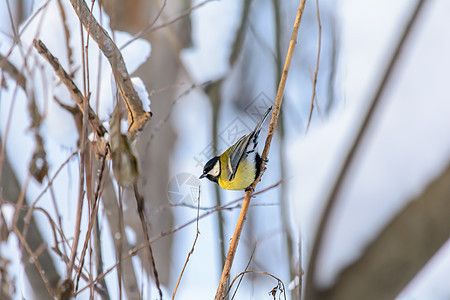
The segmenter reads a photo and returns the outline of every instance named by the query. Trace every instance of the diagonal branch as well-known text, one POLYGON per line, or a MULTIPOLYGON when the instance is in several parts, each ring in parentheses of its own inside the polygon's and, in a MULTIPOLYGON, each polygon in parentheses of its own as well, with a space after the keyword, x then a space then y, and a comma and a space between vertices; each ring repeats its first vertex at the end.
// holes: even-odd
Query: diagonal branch
POLYGON ((264 149, 261 156, 262 160, 261 169, 260 173, 258 177, 251 186, 251 188, 245 192, 245 198, 234 234, 232 239, 223 270, 220 282, 215 296, 215 300, 223 299, 225 292, 226 285, 230 276, 230 272, 241 234, 254 189, 261 178, 265 170, 265 166, 276 126, 279 114, 284 91, 289 70, 294 51, 297 41, 298 32, 306 2, 306 0, 301 0, 297 13, 285 63, 278 89, 274 108, 264 149))
POLYGON ((111 66, 115 80, 119 87, 123 99, 126 105, 128 112, 128 122, 129 126, 128 133, 128 138, 134 138, 137 132, 143 128, 146 123, 151 117, 151 113, 147 112, 143 109, 142 102, 133 86, 123 58, 121 53, 117 46, 106 31, 97 21, 92 15, 84 0, 70 0, 71 3, 78 17, 91 38, 97 43, 99 48, 108 60, 111 66))
MULTIPOLYGON (((33 42, 34 46, 37 50, 47 61, 53 68, 56 74, 67 88, 81 111, 84 115, 84 96, 72 80, 70 76, 63 68, 56 57, 54 57, 41 40, 34 40, 33 42)), ((93 128, 96 132, 98 136, 103 137, 107 131, 102 124, 95 113, 89 105, 88 110, 88 117, 89 121, 93 128)))
POLYGON ((4 56, 0 54, 0 69, 1 69, 7 73, 15 80, 16 80, 17 84, 26 92, 26 82, 25 78, 17 68, 4 56))

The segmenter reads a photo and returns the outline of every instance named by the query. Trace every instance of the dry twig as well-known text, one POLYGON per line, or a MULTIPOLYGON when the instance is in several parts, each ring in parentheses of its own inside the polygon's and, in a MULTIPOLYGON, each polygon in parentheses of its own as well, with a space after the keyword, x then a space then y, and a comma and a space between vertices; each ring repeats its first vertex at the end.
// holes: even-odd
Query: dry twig
POLYGON ((277 286, 271 290, 270 294, 274 296, 274 300, 275 298, 275 294, 277 290, 281 290, 279 291, 284 295, 284 299, 286 299, 286 295, 285 292, 286 290, 283 282, 282 281, 282 280, 275 276, 266 272, 258 271, 244 271, 235 276, 235 277, 231 282, 229 291, 228 290, 227 295, 230 290, 236 280, 240 277, 243 276, 248 273, 253 273, 265 275, 277 280, 277 286))
MULTIPOLYGON (((84 96, 72 80, 70 76, 64 69, 60 64, 57 58, 52 55, 45 45, 41 40, 34 40, 33 42, 34 46, 37 50, 47 61, 54 69, 56 74, 64 85, 65 85, 80 109, 84 113, 84 96)), ((105 129, 95 113, 89 105, 88 112, 88 118, 93 128, 100 137, 103 137, 107 131, 105 129)))
MULTIPOLYGON (((244 272, 248 271, 248 269, 256 251, 257 244, 256 241, 252 252, 248 262, 245 269, 244 268, 244 272)), ((240 285, 242 282, 244 278, 244 274, 241 276, 240 277, 239 282, 238 282, 235 290, 231 298, 231 300, 233 300, 235 297, 240 285)), ((231 285, 227 293, 228 295, 231 290, 231 285)))
POLYGON ((261 156, 262 160, 261 171, 258 177, 251 186, 251 188, 245 192, 245 197, 243 205, 229 249, 226 261, 223 270, 219 286, 216 293, 215 300, 223 299, 231 268, 234 258, 247 213, 253 193, 255 187, 260 180, 265 170, 265 166, 270 148, 271 142, 276 126, 280 109, 287 78, 297 39, 298 32, 306 1, 307 0, 302 0, 300 3, 295 22, 287 55, 282 76, 280 80, 273 112, 264 149, 261 156))
POLYGON ((92 15, 84 0, 70 0, 71 3, 76 13, 84 27, 92 39, 96 42, 98 46, 110 63, 115 80, 119 87, 123 99, 126 105, 128 112, 128 122, 129 126, 128 131, 128 138, 133 139, 138 131, 142 129, 151 116, 151 112, 146 112, 143 107, 142 102, 133 86, 123 58, 121 53, 117 46, 106 31, 97 21, 92 15))
POLYGON ((25 248, 28 253, 32 259, 32 260, 39 272, 52 299, 55 299, 55 295, 53 290, 50 285, 50 283, 44 272, 42 267, 37 257, 34 252, 33 252, 25 239, 14 223, 13 225, 13 229, 20 242, 25 248))
POLYGON ((308 132, 314 108, 314 101, 316 97, 316 92, 317 78, 318 74, 320 57, 321 49, 321 33, 322 29, 320 17, 319 5, 319 1, 317 0, 316 1, 316 12, 318 23, 318 47, 316 61, 316 65, 314 73, 313 82, 312 94, 311 98, 310 111, 307 125, 306 130, 306 132, 308 132))
POLYGON ((199 3, 193 6, 182 13, 178 16, 173 19, 166 22, 157 26, 153 27, 154 26, 162 11, 163 7, 162 8, 155 19, 151 23, 138 33, 132 38, 120 47, 120 50, 122 50, 130 44, 136 40, 143 37, 145 35, 170 25, 178 21, 187 16, 194 10, 213 0, 206 0, 204 1, 199 3))
MULTIPOLYGON (((189 221, 166 232, 162 232, 158 235, 154 237, 150 240, 150 245, 166 236, 170 235, 196 222, 197 218, 193 218, 193 219, 189 221)), ((202 214, 198 218, 199 220, 221 210, 226 209, 230 206, 244 200, 244 197, 241 197, 224 205, 217 207, 212 210, 202 214)), ((79 294, 88 288, 96 284, 96 282, 102 279, 111 272, 117 267, 119 263, 118 262, 103 273, 98 276, 95 281, 90 283, 86 286, 76 292, 75 296, 79 294)), ((147 243, 146 242, 141 245, 130 250, 121 260, 124 261, 129 259, 134 256, 141 250, 147 247, 147 243)), ((283 182, 281 180, 273 185, 255 193, 254 195, 258 195, 273 189, 278 186, 283 182)))
POLYGON ((149 254, 149 263, 151 263, 153 271, 153 273, 156 285, 159 293, 160 299, 162 299, 162 292, 160 286, 159 278, 157 270, 151 245, 148 231, 147 224, 144 212, 144 198, 139 194, 137 184, 134 184, 134 190, 135 196, 137 203, 137 208, 146 240, 146 247, 148 248, 149 254))
POLYGON ((96 222, 98 212, 99 204, 100 192, 102 187, 103 177, 104 172, 107 153, 105 153, 101 160, 101 164, 100 171, 98 177, 98 182, 94 197, 94 202, 90 217, 89 216, 88 231, 87 229, 85 240, 80 257, 79 272, 76 278, 75 283, 75 289, 77 291, 83 265, 84 267, 85 254, 87 250, 89 240, 90 240, 93 227, 96 222))
POLYGON ((196 243, 200 232, 199 231, 199 227, 198 225, 199 221, 200 201, 200 186, 199 188, 199 192, 197 201, 198 203, 197 211, 196 224, 196 233, 192 247, 187 257, 185 262, 178 280, 174 291, 172 296, 172 300, 174 300, 179 285, 190 257, 193 254, 195 245, 196 243))

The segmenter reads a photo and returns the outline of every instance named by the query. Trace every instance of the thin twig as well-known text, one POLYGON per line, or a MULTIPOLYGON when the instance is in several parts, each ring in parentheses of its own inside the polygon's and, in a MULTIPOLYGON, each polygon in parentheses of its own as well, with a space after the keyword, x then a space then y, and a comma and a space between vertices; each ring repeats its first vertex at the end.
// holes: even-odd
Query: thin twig
POLYGON ((27 242, 17 227, 13 223, 13 229, 20 242, 25 248, 32 260, 34 264, 39 272, 52 299, 55 299, 55 295, 50 285, 50 283, 39 261, 37 256, 35 254, 31 249, 27 242))
MULTIPOLYGON (((255 241, 255 244, 248 262, 245 269, 244 268, 244 272, 247 271, 254 256, 256 249, 257 244, 255 241)), ((244 278, 244 276, 243 274, 240 278, 235 290, 231 298, 231 300, 233 300, 234 299, 237 292, 239 288, 239 287, 242 282, 244 278)), ((227 293, 228 294, 231 289, 231 286, 229 290, 227 293)))
MULTIPOLYGON (((50 197, 52 201, 53 207, 54 205, 55 214, 57 218, 59 228, 63 229, 61 214, 58 207, 55 192, 54 194, 53 186, 50 186, 50 197)), ((67 252, 66 248, 63 242, 63 247, 64 255, 67 256, 67 252)), ((47 173, 46 177, 48 181, 50 179, 47 173)), ((57 248, 57 245, 56 246, 57 248)))
POLYGON ((17 224, 18 219, 20 214, 20 211, 24 203, 25 199, 25 197, 29 182, 32 177, 33 176, 29 173, 28 173, 20 193, 18 199, 16 203, 16 206, 12 221, 13 226, 14 225, 17 224))
POLYGON ((164 124, 168 121, 173 111, 173 108, 178 101, 179 100, 188 94, 195 88, 198 87, 194 84, 190 86, 177 97, 173 100, 171 104, 168 112, 166 116, 160 120, 159 121, 154 127, 151 132, 150 137, 147 143, 146 148, 147 149, 151 143, 157 132, 159 132, 164 124))
POLYGON ((284 299, 286 299, 286 295, 285 291, 286 291, 283 281, 277 277, 269 273, 261 271, 244 271, 235 276, 230 285, 230 287, 227 293, 228 294, 235 281, 240 277, 248 273, 253 273, 265 275, 277 280, 277 283, 280 284, 281 282, 281 287, 280 289, 284 296, 284 299))
POLYGON ((245 193, 245 198, 234 234, 231 242, 219 285, 216 293, 215 300, 221 300, 224 296, 227 283, 230 276, 230 272, 241 234, 254 189, 261 178, 265 170, 265 166, 270 148, 271 143, 274 133, 278 118, 286 82, 297 39, 298 32, 306 1, 307 0, 302 0, 300 3, 295 22, 287 55, 282 76, 280 80, 273 112, 265 145, 261 158, 262 158, 261 171, 258 177, 248 190, 245 193))
MULTIPOLYGON (((138 33, 132 38, 120 47, 120 50, 122 50, 130 44, 136 40, 142 37, 147 34, 155 31, 165 27, 174 23, 183 18, 187 16, 194 10, 213 0, 206 0, 195 5, 185 11, 179 15, 179 16, 160 25, 153 27, 155 23, 157 20, 157 18, 151 23, 138 33)), ((160 12, 162 11, 161 9, 160 12)))
MULTIPOLYGON (((65 11, 62 2, 62 0, 58 0, 57 2, 61 16, 63 29, 64 29, 64 34, 66 50, 67 50, 67 55, 69 67, 71 67, 74 65, 73 54, 72 56, 73 52, 72 49, 70 45, 70 33, 67 20, 65 11)), ((70 74, 73 75, 75 74, 70 74)))
POLYGON ((297 288, 298 294, 298 299, 301 300, 303 299, 302 295, 303 281, 303 277, 304 273, 302 263, 302 257, 303 251, 302 247, 301 234, 299 234, 298 251, 299 256, 298 263, 298 273, 297 275, 299 279, 298 286, 298 290, 297 288))
POLYGON ((122 278, 123 274, 122 267, 122 258, 123 244, 123 240, 125 236, 125 231, 121 229, 123 228, 124 230, 123 205, 123 192, 122 188, 118 188, 118 197, 117 195, 118 202, 118 227, 120 231, 120 237, 118 241, 117 249, 117 253, 116 254, 118 258, 117 265, 117 276, 119 288, 119 300, 122 300, 122 289, 123 285, 122 278))
MULTIPOLYGON (((186 227, 196 222, 197 218, 193 218, 193 219, 187 222, 182 225, 175 227, 170 230, 166 232, 162 232, 158 235, 154 237, 150 240, 150 244, 151 244, 186 227)), ((244 197, 241 197, 226 204, 221 206, 216 207, 214 210, 204 213, 199 216, 199 220, 221 210, 225 209, 230 206, 235 204, 240 201, 244 200, 244 197)), ((116 263, 108 269, 102 274, 99 275, 94 282, 90 283, 86 286, 76 292, 75 296, 79 294, 103 278, 114 270, 118 265, 117 261, 116 263)), ((146 242, 141 245, 130 250, 122 259, 122 261, 129 259, 137 254, 141 250, 147 248, 147 244, 146 242)), ((275 188, 280 185, 283 181, 280 181, 260 191, 257 192, 253 195, 258 195, 266 192, 275 188)))
POLYGON ((330 215, 337 202, 337 198, 340 193, 341 189, 346 178, 353 163, 362 140, 365 136, 366 130, 369 126, 383 98, 382 96, 389 81, 398 62, 406 41, 412 31, 422 7, 426 1, 422 0, 417 2, 413 12, 406 25, 395 49, 390 59, 381 81, 376 92, 373 97, 357 134, 343 162, 341 169, 331 190, 329 195, 326 200, 325 205, 315 236, 306 276, 305 299, 315 299, 317 291, 314 282, 316 271, 317 260, 324 238, 324 233, 328 223, 330 215))
POLYGON ((149 263, 151 264, 156 285, 159 293, 160 299, 162 299, 162 291, 160 287, 159 277, 157 271, 153 253, 150 241, 149 234, 147 226, 147 224, 144 212, 144 198, 139 194, 137 184, 134 184, 134 192, 137 203, 137 208, 141 222, 146 241, 146 245, 148 249, 149 253, 149 263))
POLYGON ((306 128, 306 132, 308 132, 314 108, 314 101, 316 97, 316 91, 317 79, 319 67, 321 48, 321 35, 322 29, 320 15, 319 6, 319 2, 320 1, 316 0, 316 12, 318 24, 318 47, 316 61, 316 65, 314 73, 313 81, 312 94, 311 98, 310 111, 307 126, 306 128))
POLYGON ((88 227, 86 234, 85 240, 80 257, 80 262, 79 267, 80 271, 76 277, 75 291, 76 289, 77 291, 80 278, 81 271, 83 267, 85 258, 85 254, 87 250, 88 244, 90 240, 93 227, 97 218, 98 211, 99 205, 100 191, 102 187, 103 176, 104 172, 107 153, 105 153, 101 158, 101 164, 96 191, 95 190, 94 202, 93 206, 89 220, 88 227))
POLYGON ((176 293, 178 289, 181 279, 183 275, 188 262, 191 255, 193 254, 195 245, 197 241, 200 232, 199 229, 199 221, 200 201, 200 186, 199 188, 199 192, 197 201, 198 203, 197 211, 196 224, 196 233, 194 241, 191 249, 190 252, 189 252, 185 262, 178 280, 174 291, 172 296, 172 300, 176 299, 175 298, 176 293))
MULTIPOLYGON (((30 210, 35 206, 40 199, 47 191, 50 188, 57 176, 63 168, 78 152, 78 150, 75 150, 59 167, 56 171, 54 175, 49 179, 47 184, 43 191, 39 194, 33 202, 31 206, 30 205, 30 210)), ((24 219, 26 220, 30 217, 28 216, 30 213, 31 212, 27 212, 27 217, 24 219)))

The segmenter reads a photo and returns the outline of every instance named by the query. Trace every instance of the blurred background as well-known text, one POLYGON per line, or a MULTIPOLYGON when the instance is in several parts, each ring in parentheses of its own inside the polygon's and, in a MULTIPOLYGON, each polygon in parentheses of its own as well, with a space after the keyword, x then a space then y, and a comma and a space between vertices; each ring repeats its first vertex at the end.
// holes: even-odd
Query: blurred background
MULTIPOLYGON (((130 74, 142 80, 150 97, 153 116, 134 143, 139 163, 139 190, 143 195, 154 257, 164 299, 171 297, 197 233, 196 218, 199 206, 198 237, 177 291, 177 299, 213 299, 240 210, 242 191, 222 191, 213 182, 198 179, 207 160, 221 153, 255 127, 266 108, 274 104, 299 2, 270 0, 222 1, 109 0, 91 3, 96 18, 109 31, 122 52, 130 74)), ((244 270, 267 272, 279 279, 256 273, 247 273, 234 294, 238 283, 233 284, 229 299, 301 299, 306 270, 323 208, 350 148, 381 83, 391 57, 418 1, 308 1, 306 5, 283 98, 281 113, 269 156, 268 168, 260 182, 250 208, 231 273, 231 279, 244 270)), ((388 283, 374 280, 370 284, 398 299, 450 299, 447 275, 450 270, 449 218, 438 213, 449 209, 450 95, 448 88, 450 64, 450 2, 437 0, 424 4, 380 98, 380 102, 344 180, 325 231, 314 280, 315 289, 334 292, 346 267, 361 260, 376 262, 376 257, 364 258, 370 244, 380 245, 378 253, 408 253, 408 247, 421 248, 397 238, 408 234, 392 230, 392 221, 402 215, 418 228, 412 228, 425 250, 385 277, 388 283), (399 245, 377 240, 383 232, 395 232, 399 245), (408 214, 411 203, 424 203, 423 215, 408 214), (437 210, 427 211, 427 202, 437 210), (431 183, 436 193, 429 194, 431 183)), ((76 229, 76 203, 79 196, 79 136, 76 126, 77 116, 54 98, 71 108, 76 106, 53 72, 30 45, 33 38, 40 37, 83 90, 82 46, 87 39, 68 0, 57 1, 0 0, 0 76, 1 182, 0 299, 49 299, 48 286, 54 289, 66 278, 66 257, 76 229), (48 168, 40 184, 31 174, 30 162, 41 145, 48 168), (18 233, 27 230, 23 238, 41 263, 49 282, 46 286, 18 233), (26 218, 26 207, 36 201, 39 208, 26 218), (39 126, 32 127, 34 111, 41 113, 39 126), (68 240, 65 246, 58 232, 62 231, 68 240)), ((112 175, 106 171, 95 231, 76 299, 157 299, 158 293, 146 249, 132 189, 119 189, 112 175), (121 255, 131 254, 118 269, 116 264, 121 255), (95 279, 96 288, 88 288, 95 279)), ((114 105, 111 70, 93 40, 89 41, 89 58, 91 105, 103 121, 109 122, 114 105)), ((86 236, 91 205, 83 206, 79 252, 86 236)), ((98 162, 92 157, 92 185, 97 184, 98 162)), ((263 126, 259 148, 262 152, 268 123, 263 126)), ((371 282, 371 275, 358 270, 359 277, 371 282)), ((348 299, 358 299, 343 291, 348 299)))

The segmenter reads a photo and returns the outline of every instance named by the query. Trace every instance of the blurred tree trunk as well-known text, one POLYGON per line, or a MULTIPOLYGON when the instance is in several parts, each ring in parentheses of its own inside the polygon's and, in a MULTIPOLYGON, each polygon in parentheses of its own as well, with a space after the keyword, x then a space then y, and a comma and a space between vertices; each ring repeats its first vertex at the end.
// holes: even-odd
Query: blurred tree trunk
POLYGON ((450 163, 446 170, 430 183, 423 193, 411 201, 380 233, 367 247, 358 260, 344 269, 338 277, 333 287, 327 290, 317 290, 311 299, 394 299, 416 275, 450 237, 450 163))
MULTIPOLYGON (((41 300, 39 299, 45 300, 49 299, 50 295, 39 272, 34 264, 30 262, 30 257, 27 251, 24 249, 21 254, 22 255, 21 260, 25 269, 25 273, 34 293, 34 299, 41 300)), ((2 196, 1 200, 16 203, 21 191, 21 187, 13 170, 8 160, 7 155, 5 155, 5 160, 3 161, 1 182, 2 196)), ((60 280, 60 276, 49 253, 49 247, 47 246, 42 251, 38 257, 38 259, 50 283, 51 287, 55 290, 58 282, 60 280)), ((43 238, 34 218, 32 216, 25 239, 33 252, 47 243, 43 238)), ((16 226, 20 232, 23 232, 24 226, 24 219, 27 212, 26 210, 21 210, 16 226)))
MULTIPOLYGON (((169 163, 176 140, 176 135, 170 121, 165 123, 149 144, 151 133, 156 124, 166 117, 172 108, 172 102, 176 95, 176 89, 168 89, 161 93, 155 93, 151 98, 151 107, 153 114, 151 121, 138 139, 136 145, 140 159, 140 170, 139 191, 145 198, 144 206, 149 224, 150 237, 156 235, 173 227, 173 214, 171 210, 158 210, 161 206, 168 206, 169 163)), ((149 60, 141 66, 137 73, 143 80, 149 92, 167 87, 176 84, 180 67, 178 63, 178 58, 180 50, 190 43, 190 30, 189 19, 185 19, 170 26, 162 28, 144 37, 151 42, 152 50, 149 60)), ((131 1, 109 0, 106 7, 112 20, 111 24, 113 28, 134 33, 143 29, 155 19, 164 5, 164 1, 149 1, 135 0, 131 1), (114 7, 114 11, 108 10, 114 7)), ((168 236, 152 245, 156 266, 158 270, 160 283, 167 286, 170 280, 172 236, 168 236)), ((137 216, 136 201, 132 192, 126 191, 124 199, 125 210, 124 217, 125 226, 130 226, 136 231, 138 243, 142 243, 144 239, 140 222, 137 216)), ((176 17, 184 10, 190 7, 190 1, 168 1, 155 25, 161 24, 164 20, 176 17)), ((139 255, 148 274, 152 274, 147 259, 147 254, 142 250, 139 255)))

